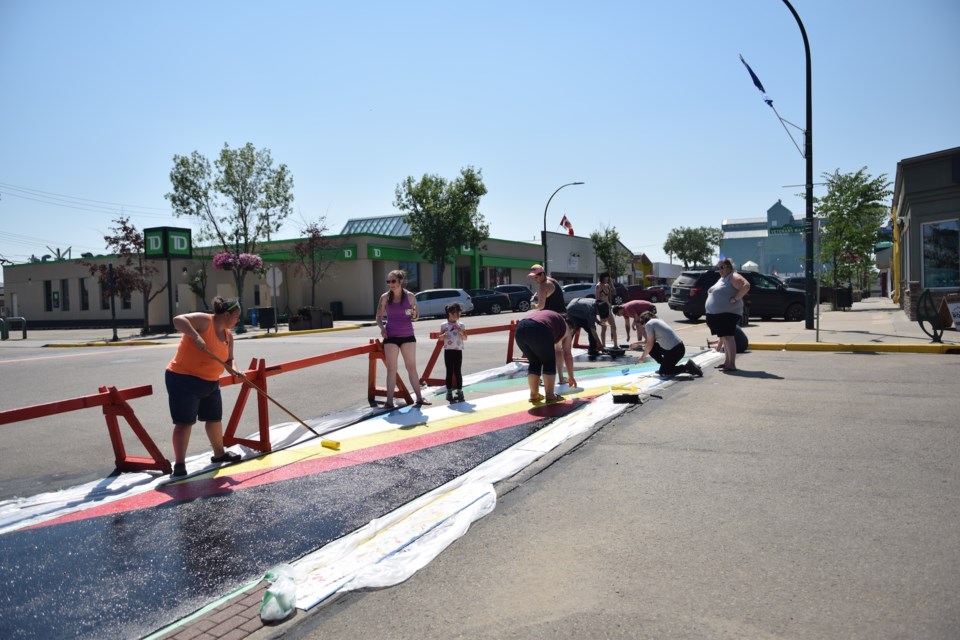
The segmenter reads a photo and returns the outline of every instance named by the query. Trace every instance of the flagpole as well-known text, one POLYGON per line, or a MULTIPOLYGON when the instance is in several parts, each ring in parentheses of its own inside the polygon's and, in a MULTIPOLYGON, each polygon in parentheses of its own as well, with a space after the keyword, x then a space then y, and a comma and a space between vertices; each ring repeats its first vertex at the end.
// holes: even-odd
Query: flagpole
POLYGON ((805 263, 804 267, 805 277, 805 328, 809 330, 814 329, 815 286, 813 268, 814 247, 813 228, 813 161, 812 138, 812 79, 811 56, 809 42, 804 26, 797 12, 788 0, 783 0, 798 24, 804 44, 806 63, 806 125, 804 133, 804 154, 806 162, 806 204, 804 228, 805 232, 805 263))
POLYGON ((543 224, 543 234, 542 238, 543 248, 543 266, 545 273, 549 275, 550 271, 548 263, 547 236, 547 213, 550 203, 555 195, 562 189, 569 186, 586 184, 584 182, 578 181, 565 184, 556 189, 547 201, 544 211, 543 224))

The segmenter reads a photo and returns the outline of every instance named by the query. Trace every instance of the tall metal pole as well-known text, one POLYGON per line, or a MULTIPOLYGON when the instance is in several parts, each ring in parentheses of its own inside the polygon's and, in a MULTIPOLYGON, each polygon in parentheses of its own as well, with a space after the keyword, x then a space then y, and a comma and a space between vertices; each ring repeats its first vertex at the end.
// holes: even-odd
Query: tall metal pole
POLYGON ((547 212, 550 203, 555 195, 562 189, 569 186, 586 184, 584 182, 578 181, 565 184, 556 189, 547 201, 544 212, 542 239, 544 259, 543 260, 543 267, 546 273, 550 273, 548 265, 547 234, 547 212))
POLYGON ((111 341, 115 342, 119 341, 117 330, 115 303, 116 283, 113 264, 109 262, 108 267, 108 278, 110 294, 111 323, 112 327, 112 336, 111 341))
POLYGON ((813 175, 812 122, 812 73, 810 48, 808 38, 803 24, 797 12, 788 0, 783 0, 798 24, 804 44, 806 61, 806 122, 804 134, 804 154, 806 162, 806 206, 804 227, 805 231, 805 263, 804 267, 805 277, 805 328, 809 330, 814 329, 815 284, 813 267, 814 259, 813 175))

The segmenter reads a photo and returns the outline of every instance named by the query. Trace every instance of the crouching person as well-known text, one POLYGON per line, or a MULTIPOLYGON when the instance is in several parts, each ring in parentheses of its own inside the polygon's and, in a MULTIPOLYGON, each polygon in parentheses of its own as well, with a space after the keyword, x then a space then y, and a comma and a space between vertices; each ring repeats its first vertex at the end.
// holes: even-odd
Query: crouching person
POLYGON ((685 346, 678 334, 664 321, 659 319, 652 313, 648 311, 641 314, 638 319, 646 333, 646 343, 639 361, 643 362, 649 356, 661 365, 657 373, 663 376, 670 376, 682 373, 689 373, 698 377, 703 375, 701 368, 690 359, 682 366, 677 365, 685 354, 685 346))

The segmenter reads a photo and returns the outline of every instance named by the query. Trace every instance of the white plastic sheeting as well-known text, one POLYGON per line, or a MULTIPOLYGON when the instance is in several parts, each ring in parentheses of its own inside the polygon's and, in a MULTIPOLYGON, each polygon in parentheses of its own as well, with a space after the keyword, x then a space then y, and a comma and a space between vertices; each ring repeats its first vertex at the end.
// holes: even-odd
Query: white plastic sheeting
MULTIPOLYGON (((472 523, 492 511, 496 500, 495 483, 513 476, 556 447, 624 411, 629 405, 613 403, 611 394, 604 394, 576 411, 563 417, 461 476, 294 563, 305 577, 297 588, 297 607, 308 610, 334 595, 354 590, 392 586, 406 580, 466 532, 472 523)), ((587 382, 583 387, 631 384, 641 395, 673 383, 656 376, 634 374, 587 382)), ((704 364, 716 358, 707 355, 699 358, 704 364)))

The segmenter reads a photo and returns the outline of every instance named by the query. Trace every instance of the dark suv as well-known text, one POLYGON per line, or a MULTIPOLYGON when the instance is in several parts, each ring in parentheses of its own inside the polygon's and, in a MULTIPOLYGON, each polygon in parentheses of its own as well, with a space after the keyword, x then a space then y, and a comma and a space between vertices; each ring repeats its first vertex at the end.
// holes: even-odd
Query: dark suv
POLYGON ((529 310, 530 306, 530 301, 533 294, 530 288, 524 285, 505 284, 493 287, 493 290, 507 294, 510 299, 511 308, 515 311, 525 312, 529 310))
MULTIPOLYGON (((763 319, 782 318, 788 321, 799 321, 805 318, 805 295, 803 291, 785 287, 777 278, 749 271, 738 271, 752 285, 744 303, 750 317, 759 317, 763 319)), ((685 271, 676 279, 671 287, 671 294, 667 302, 670 309, 682 311, 685 317, 695 321, 705 314, 705 305, 708 289, 720 279, 719 271, 712 270, 685 271)))

